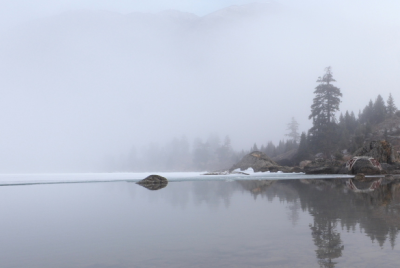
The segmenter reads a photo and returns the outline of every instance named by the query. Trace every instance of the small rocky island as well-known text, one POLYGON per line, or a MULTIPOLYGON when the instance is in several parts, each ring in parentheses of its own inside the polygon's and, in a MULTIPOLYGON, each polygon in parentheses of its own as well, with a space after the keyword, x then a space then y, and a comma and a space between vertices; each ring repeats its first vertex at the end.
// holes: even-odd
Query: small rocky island
POLYGON ((165 178, 161 176, 157 175, 151 175, 136 183, 150 190, 159 190, 166 187, 168 184, 168 180, 165 178))

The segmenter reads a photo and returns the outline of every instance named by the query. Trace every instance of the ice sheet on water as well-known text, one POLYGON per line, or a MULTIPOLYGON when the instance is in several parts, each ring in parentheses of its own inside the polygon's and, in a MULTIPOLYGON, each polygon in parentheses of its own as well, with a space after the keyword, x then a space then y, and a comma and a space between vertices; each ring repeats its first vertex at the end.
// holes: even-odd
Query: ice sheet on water
POLYGON ((250 175, 239 174, 217 175, 211 175, 205 176, 203 172, 154 172, 132 173, 70 173, 48 174, 0 174, 0 186, 23 185, 46 184, 86 183, 107 182, 136 182, 141 180, 152 174, 156 174, 167 178, 169 182, 192 181, 214 181, 257 180, 273 180, 296 179, 319 178, 324 178, 353 177, 346 175, 306 175, 302 173, 281 173, 261 172, 255 173, 251 168, 243 172, 250 175))

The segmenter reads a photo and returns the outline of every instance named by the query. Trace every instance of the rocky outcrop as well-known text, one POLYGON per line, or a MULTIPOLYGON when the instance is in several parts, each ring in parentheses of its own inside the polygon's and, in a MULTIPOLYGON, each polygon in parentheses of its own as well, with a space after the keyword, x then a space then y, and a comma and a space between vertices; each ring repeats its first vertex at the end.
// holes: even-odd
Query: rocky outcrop
POLYGON ((368 175, 373 175, 382 174, 381 170, 382 170, 380 163, 375 159, 371 157, 367 156, 363 156, 359 157, 354 157, 353 159, 349 160, 346 166, 351 173, 352 174, 358 174, 362 173, 368 175))
POLYGON ((356 156, 368 156, 373 158, 382 163, 394 164, 395 162, 399 162, 399 156, 397 152, 396 152, 391 144, 385 140, 382 140, 378 141, 370 141, 365 143, 363 147, 357 150, 354 154, 356 156))
POLYGON ((396 152, 400 151, 400 115, 399 112, 396 116, 388 117, 382 122, 377 125, 373 126, 370 140, 382 140, 384 139, 389 142, 393 147, 396 152))
POLYGON ((265 154, 261 152, 257 151, 254 151, 244 156, 241 161, 236 164, 230 168, 230 172, 236 169, 245 170, 249 169, 247 168, 251 168, 256 172, 263 172, 270 171, 274 172, 279 171, 279 165, 270 158, 265 154))
POLYGON ((310 160, 304 160, 300 162, 299 165, 300 168, 304 169, 304 167, 312 163, 312 161, 310 160))
POLYGON ((136 183, 150 190, 159 190, 166 187, 168 183, 168 180, 165 178, 161 176, 157 175, 151 175, 136 183))
POLYGON ((345 168, 345 164, 340 161, 335 160, 331 160, 319 158, 315 160, 307 163, 304 167, 304 172, 307 174, 345 174, 348 172, 345 168))
POLYGON ((293 149, 272 158, 272 159, 274 162, 281 166, 294 166, 295 164, 295 163, 294 159, 297 153, 298 149, 293 149))
POLYGON ((392 145, 392 144, 385 140, 374 140, 372 141, 365 142, 364 146, 357 150, 354 155, 357 157, 361 156, 367 158, 372 158, 376 160, 380 163, 380 173, 378 173, 377 169, 372 167, 366 160, 360 161, 358 160, 355 166, 351 171, 352 174, 363 173, 370 175, 377 174, 400 174, 400 160, 399 155, 395 148, 392 145))
POLYGON ((302 172, 298 167, 293 167, 295 168, 284 166, 280 166, 265 154, 258 151, 254 151, 244 156, 241 161, 236 164, 229 169, 229 173, 236 169, 239 169, 243 171, 249 169, 247 168, 252 168, 256 172, 278 172, 278 171, 286 173, 297 172, 302 172))
POLYGON ((400 163, 397 163, 397 162, 393 164, 381 163, 382 170, 383 170, 388 174, 400 174, 400 163))

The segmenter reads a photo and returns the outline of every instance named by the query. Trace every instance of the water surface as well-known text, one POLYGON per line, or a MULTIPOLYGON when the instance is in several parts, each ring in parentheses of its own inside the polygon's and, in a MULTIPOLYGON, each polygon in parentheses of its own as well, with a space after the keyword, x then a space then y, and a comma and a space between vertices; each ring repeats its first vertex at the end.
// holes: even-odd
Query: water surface
POLYGON ((157 191, 151 191, 132 182, 120 181, 105 183, 32 185, 0 187, 0 212, 2 216, 0 223, 0 253, 1 267, 66 267, 99 268, 152 267, 379 267, 397 267, 400 260, 398 240, 398 232, 400 224, 400 181, 393 179, 383 179, 375 190, 365 192, 372 182, 354 183, 360 191, 348 188, 348 178, 332 179, 241 180, 215 181, 176 181, 157 191))

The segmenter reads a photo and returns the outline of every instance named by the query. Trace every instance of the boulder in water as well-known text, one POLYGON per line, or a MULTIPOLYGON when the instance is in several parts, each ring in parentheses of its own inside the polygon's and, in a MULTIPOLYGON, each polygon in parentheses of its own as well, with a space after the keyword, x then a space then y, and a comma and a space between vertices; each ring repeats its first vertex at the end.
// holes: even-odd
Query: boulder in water
POLYGON ((151 175, 136 183, 150 190, 158 190, 166 187, 168 183, 168 180, 165 178, 161 176, 157 175, 151 175))

